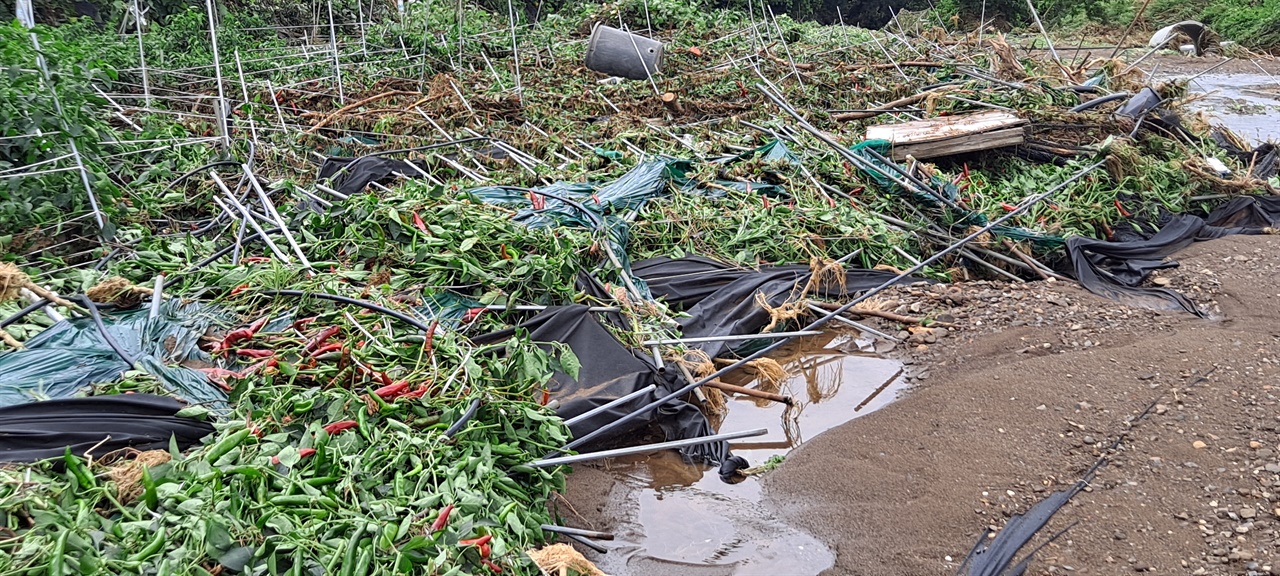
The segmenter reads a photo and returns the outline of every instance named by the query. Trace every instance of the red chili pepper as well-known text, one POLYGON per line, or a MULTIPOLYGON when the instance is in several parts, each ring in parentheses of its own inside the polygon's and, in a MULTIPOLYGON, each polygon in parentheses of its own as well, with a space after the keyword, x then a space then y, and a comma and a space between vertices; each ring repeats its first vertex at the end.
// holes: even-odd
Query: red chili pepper
POLYGON ((331 435, 356 427, 359 423, 354 420, 343 420, 326 425, 322 428, 325 432, 331 435))
POLYGON ((489 569, 496 573, 501 574, 503 570, 500 566, 487 559, 482 559, 482 564, 489 569))
POLYGON ((303 349, 304 352, 310 351, 320 346, 331 337, 338 333, 342 329, 338 326, 332 326, 322 330, 317 335, 307 342, 303 349))
POLYGON ((486 311, 486 308, 481 307, 477 308, 472 308, 467 311, 462 318, 462 322, 467 323, 475 321, 480 315, 486 311))
POLYGON ((231 297, 239 294, 245 290, 251 287, 249 284, 241 284, 232 289, 230 293, 231 297))
POLYGON ((273 350, 263 349, 240 349, 235 351, 237 355, 252 358, 267 358, 273 356, 275 352, 273 350))
POLYGON ((489 543, 483 543, 477 545, 481 558, 484 559, 489 557, 491 553, 491 549, 489 543))
POLYGON ((478 538, 465 540, 459 540, 458 545, 462 547, 471 546, 479 546, 488 543, 492 539, 492 535, 486 535, 478 538))
POLYGON ((424 232, 429 232, 424 222, 420 216, 417 211, 412 212, 414 224, 418 229, 424 232))
POLYGON ((301 330, 311 323, 315 321, 318 317, 314 316, 295 320, 291 325, 291 329, 301 330))
POLYGON ((499 254, 500 258, 504 260, 509 260, 513 258, 507 253, 507 249, 505 243, 500 245, 499 254))
POLYGON ((443 508, 436 519, 433 523, 430 528, 431 533, 437 532, 443 529, 447 525, 449 517, 455 506, 451 504, 443 508))
POLYGON ((593 194, 592 192, 591 197, 596 204, 598 205, 602 205, 602 203, 598 196, 594 193, 593 194))
POLYGON ((543 393, 541 400, 540 405, 545 406, 549 403, 550 399, 550 394, 549 390, 544 388, 543 393))
POLYGON ((308 356, 311 358, 315 358, 323 354, 340 350, 342 349, 344 343, 338 342, 326 344, 312 351, 308 356))
POLYGON ((402 394, 408 387, 408 383, 405 381, 401 381, 392 384, 383 386, 374 390, 374 394, 384 400, 394 398, 402 394))
MULTIPOLYGON (((313 448, 303 448, 298 450, 299 458, 306 458, 316 453, 316 450, 313 448)), ((280 460, 278 456, 274 456, 271 458, 271 462, 274 466, 280 464, 280 460)))
POLYGON ((1125 210, 1118 199, 1114 200, 1114 204, 1121 216, 1126 217, 1130 217, 1132 214, 1125 210))
POLYGON ((763 201, 763 207, 767 210, 771 209, 771 205, 768 196, 761 196, 761 197, 763 201))
POLYGON ((431 329, 426 331, 426 337, 422 341, 422 351, 426 352, 426 357, 431 357, 431 340, 435 340, 435 330, 440 324, 440 320, 431 320, 431 329))
POLYGON ((1017 210, 1017 207, 1014 206, 1007 203, 1002 202, 1000 205, 1005 211, 1010 212, 1017 210))
POLYGON ((402 398, 417 399, 423 397, 428 390, 427 386, 423 385, 412 391, 407 392, 399 396, 398 398, 402 398))

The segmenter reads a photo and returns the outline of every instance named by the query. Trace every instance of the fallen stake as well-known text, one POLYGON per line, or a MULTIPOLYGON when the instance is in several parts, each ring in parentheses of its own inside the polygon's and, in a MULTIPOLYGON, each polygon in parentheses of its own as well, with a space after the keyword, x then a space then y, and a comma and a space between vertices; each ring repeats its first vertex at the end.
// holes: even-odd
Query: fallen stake
MULTIPOLYGON (((705 384, 706 386, 718 389, 727 392, 735 393, 751 397, 768 400, 781 403, 788 405, 794 405, 794 399, 780 394, 766 392, 749 388, 724 383, 718 380, 713 380, 705 384)), ((697 381, 683 364, 677 362, 677 365, 688 382, 697 381)))
POLYGON ((767 429, 761 428, 752 430, 721 434, 617 449, 567 456, 548 458, 532 462, 528 465, 537 468, 568 464, 626 455, 664 450, 689 446, 707 444, 741 438, 760 436, 768 433, 767 429))
POLYGON ((607 548, 584 537, 574 534, 565 534, 566 537, 575 541, 601 554, 605 554, 609 551, 607 548))
POLYGON ((543 531, 569 535, 574 535, 601 540, 614 540, 614 535, 607 533, 596 531, 545 524, 539 526, 543 531))

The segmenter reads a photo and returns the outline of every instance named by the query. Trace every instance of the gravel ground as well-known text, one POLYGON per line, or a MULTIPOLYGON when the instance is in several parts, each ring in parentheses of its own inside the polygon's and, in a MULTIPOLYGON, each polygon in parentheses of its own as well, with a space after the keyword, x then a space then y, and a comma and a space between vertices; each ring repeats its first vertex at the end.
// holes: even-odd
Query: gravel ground
MULTIPOLYGON (((1194 245, 1177 256, 1182 265, 1152 280, 1181 291, 1212 313, 1212 318, 1128 308, 1061 281, 1023 284, 979 283, 899 288, 882 299, 896 311, 954 322, 956 329, 907 331, 909 342, 894 352, 910 365, 915 388, 898 403, 821 435, 793 452, 784 465, 764 479, 768 500, 781 516, 825 541, 838 555, 830 574, 951 574, 985 528, 999 529, 1011 514, 1024 511, 1049 492, 1072 485, 1118 438, 1123 440, 1086 491, 1060 512, 1044 534, 1071 529, 1040 552, 1032 574, 1280 574, 1280 415, 1275 388, 1280 359, 1280 238, 1235 237, 1194 245), (1155 409, 1144 419, 1137 416, 1154 401, 1155 409)), ((883 329, 898 326, 877 320, 883 329)))

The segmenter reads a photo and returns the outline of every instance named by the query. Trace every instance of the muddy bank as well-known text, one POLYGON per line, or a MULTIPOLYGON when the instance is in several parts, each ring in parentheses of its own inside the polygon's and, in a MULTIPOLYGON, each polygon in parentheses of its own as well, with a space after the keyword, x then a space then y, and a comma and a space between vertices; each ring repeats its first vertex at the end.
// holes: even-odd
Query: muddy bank
POLYGON ((966 286, 966 304, 951 308, 922 291, 915 298, 936 312, 952 313, 966 327, 959 337, 911 351, 917 362, 928 365, 932 376, 891 407, 830 431, 806 443, 764 481, 767 498, 783 518, 824 540, 837 554, 831 574, 951 574, 985 527, 1000 528, 1009 513, 1023 511, 1047 492, 1072 484, 1141 409, 1159 396, 1161 405, 1149 421, 1138 423, 1117 457, 1050 525, 1048 533, 1079 523, 1041 553, 1035 573, 1108 574, 1249 574, 1279 573, 1280 415, 1273 386, 1280 363, 1280 240, 1273 237, 1236 237, 1193 246, 1178 256, 1183 267, 1164 273, 1170 283, 1221 314, 1220 321, 1127 309, 1064 284, 966 286))

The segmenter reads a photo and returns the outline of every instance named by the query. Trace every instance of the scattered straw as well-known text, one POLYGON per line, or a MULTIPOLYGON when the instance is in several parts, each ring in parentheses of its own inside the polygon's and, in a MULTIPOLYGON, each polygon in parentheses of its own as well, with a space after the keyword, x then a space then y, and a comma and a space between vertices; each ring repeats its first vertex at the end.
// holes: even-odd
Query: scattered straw
POLYGON ((167 450, 154 450, 141 452, 131 449, 125 449, 136 454, 135 457, 122 460, 113 465, 107 470, 106 476, 116 483, 118 497, 122 504, 126 504, 136 500, 142 493, 144 489, 141 482, 143 470, 168 462, 172 458, 167 450))
POLYGON ((152 289, 136 286, 124 278, 118 277, 109 277, 86 291, 86 295, 95 302, 110 302, 121 308, 134 308, 140 304, 144 296, 149 296, 153 293, 152 289))
POLYGON ((581 576, 608 576, 575 549, 566 544, 552 544, 536 550, 530 550, 525 553, 546 573, 557 576, 577 574, 581 576))

